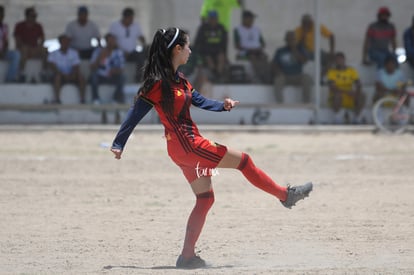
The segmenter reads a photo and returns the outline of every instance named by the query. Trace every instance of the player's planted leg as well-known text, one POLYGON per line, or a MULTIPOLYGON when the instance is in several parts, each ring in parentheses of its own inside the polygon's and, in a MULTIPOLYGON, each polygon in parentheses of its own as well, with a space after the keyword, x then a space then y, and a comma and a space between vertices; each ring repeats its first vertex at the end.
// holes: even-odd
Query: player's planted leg
POLYGON ((184 245, 181 255, 177 258, 176 267, 179 268, 190 269, 206 267, 206 262, 199 257, 195 255, 195 245, 201 233, 204 224, 206 219, 207 214, 214 202, 214 193, 212 189, 210 191, 199 194, 196 195, 196 203, 192 211, 188 220, 185 238, 184 245))

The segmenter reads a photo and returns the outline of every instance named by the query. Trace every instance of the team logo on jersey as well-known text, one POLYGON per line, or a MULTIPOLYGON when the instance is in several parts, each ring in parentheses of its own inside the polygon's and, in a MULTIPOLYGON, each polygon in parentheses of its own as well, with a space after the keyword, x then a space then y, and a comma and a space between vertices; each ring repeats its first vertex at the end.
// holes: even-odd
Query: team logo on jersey
POLYGON ((179 96, 183 95, 183 92, 181 90, 177 90, 176 93, 177 96, 179 96))

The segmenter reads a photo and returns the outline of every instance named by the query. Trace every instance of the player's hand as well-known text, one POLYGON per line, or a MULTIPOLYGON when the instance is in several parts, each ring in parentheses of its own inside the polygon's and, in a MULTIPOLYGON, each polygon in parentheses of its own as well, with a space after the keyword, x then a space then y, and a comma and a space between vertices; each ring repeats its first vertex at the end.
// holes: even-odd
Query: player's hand
POLYGON ((229 111, 241 102, 233 100, 230 98, 226 98, 224 101, 224 109, 227 111, 229 111))
POLYGON ((112 148, 110 149, 113 154, 114 154, 116 159, 121 159, 122 151, 123 150, 119 149, 112 148))

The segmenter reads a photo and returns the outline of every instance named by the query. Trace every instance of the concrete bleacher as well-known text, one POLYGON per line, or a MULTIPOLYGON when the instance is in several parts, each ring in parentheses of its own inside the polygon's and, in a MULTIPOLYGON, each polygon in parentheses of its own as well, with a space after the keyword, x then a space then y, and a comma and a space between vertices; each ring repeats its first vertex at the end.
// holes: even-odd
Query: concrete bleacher
MULTIPOLYGON (((103 105, 96 106, 90 104, 91 94, 90 87, 87 88, 87 94, 88 104, 84 105, 79 104, 79 96, 77 88, 73 85, 64 85, 61 94, 62 105, 47 104, 52 100, 53 93, 51 84, 0 84, 0 124, 11 124, 18 123, 22 124, 41 123, 119 123, 124 117, 139 87, 139 83, 134 83, 136 65, 128 63, 125 72, 128 83, 124 91, 128 104, 120 105, 112 104, 112 95, 115 87, 108 85, 101 85, 99 90, 103 105)), ((282 104, 277 104, 272 85, 242 84, 223 84, 221 85, 213 85, 209 97, 219 99, 230 97, 240 101, 240 105, 229 113, 222 114, 200 110, 196 108, 192 108, 192 116, 198 123, 213 124, 311 124, 317 122, 315 106, 308 104, 302 104, 300 87, 286 86, 283 91, 285 100, 282 104)), ((367 98, 367 103, 364 111, 367 122, 371 122, 371 115, 372 99, 375 89, 375 67, 358 65, 356 67, 360 74, 363 90, 367 98)), ((324 124, 331 122, 332 114, 327 104, 328 90, 327 86, 322 86, 320 92, 320 106, 318 114, 318 122, 324 124)), ((158 117, 153 109, 144 119, 141 123, 158 123, 158 117)), ((85 76, 89 76, 89 62, 82 61, 81 70, 85 76)), ((34 77, 39 70, 34 69, 37 65, 40 69, 40 63, 35 59, 29 68, 34 77)), ((402 64, 401 68, 412 80, 413 73, 407 64, 402 64)), ((5 72, 7 63, 0 62, 0 73, 5 72)), ((311 74, 313 69, 313 63, 304 68, 307 73, 311 74)))

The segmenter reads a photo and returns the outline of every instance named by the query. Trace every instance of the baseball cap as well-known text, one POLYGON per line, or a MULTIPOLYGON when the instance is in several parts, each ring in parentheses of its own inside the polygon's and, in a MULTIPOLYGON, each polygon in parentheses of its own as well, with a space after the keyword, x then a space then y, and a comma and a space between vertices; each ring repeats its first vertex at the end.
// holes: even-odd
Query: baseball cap
POLYGON ((385 15, 391 16, 391 13, 388 7, 384 6, 382 8, 381 6, 378 10, 378 15, 387 14, 385 15))
POLYGON ((218 15, 217 11, 213 10, 209 11, 208 12, 208 17, 211 18, 217 18, 218 16, 218 15))
POLYGON ((79 6, 78 11, 78 13, 88 13, 88 8, 85 6, 79 6))

